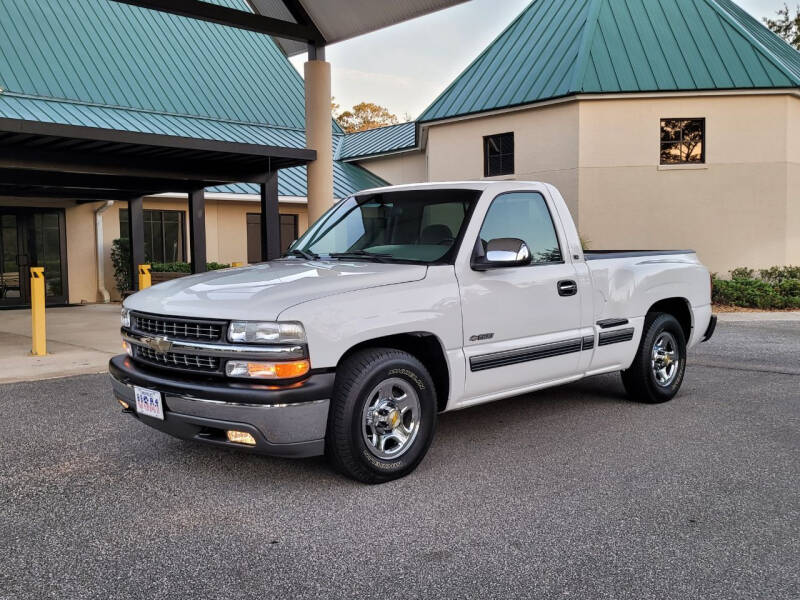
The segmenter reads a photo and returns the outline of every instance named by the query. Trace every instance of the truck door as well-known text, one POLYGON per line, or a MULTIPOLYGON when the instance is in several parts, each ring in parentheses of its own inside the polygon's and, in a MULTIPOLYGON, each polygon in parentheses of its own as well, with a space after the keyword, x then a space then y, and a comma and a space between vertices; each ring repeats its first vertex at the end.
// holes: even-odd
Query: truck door
POLYGON ((514 390, 577 375, 582 344, 581 327, 581 295, 590 293, 589 289, 580 289, 575 267, 569 259, 567 244, 554 218, 555 212, 544 191, 503 192, 492 200, 480 229, 479 239, 484 249, 490 240, 500 238, 518 238, 526 243, 533 257, 530 265, 478 271, 461 261, 457 270, 461 297, 467 373, 465 394, 466 404, 501 391, 514 390))

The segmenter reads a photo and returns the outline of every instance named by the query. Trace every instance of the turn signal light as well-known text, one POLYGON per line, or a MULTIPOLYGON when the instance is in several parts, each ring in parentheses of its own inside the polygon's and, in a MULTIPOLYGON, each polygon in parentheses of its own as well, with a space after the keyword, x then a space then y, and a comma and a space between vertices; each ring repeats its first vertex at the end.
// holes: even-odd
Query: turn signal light
POLYGON ((235 430, 227 430, 226 433, 227 437, 230 442, 254 446, 256 442, 255 438, 249 433, 235 430))
POLYGON ((300 360, 302 361, 282 362, 276 362, 272 363, 264 362, 228 361, 226 365, 226 374, 230 377, 238 377, 264 379, 288 379, 300 377, 308 373, 310 369, 310 364, 308 360, 300 360))
POLYGON ((126 410, 129 409, 129 404, 125 401, 121 399, 118 398, 118 401, 121 406, 126 410))

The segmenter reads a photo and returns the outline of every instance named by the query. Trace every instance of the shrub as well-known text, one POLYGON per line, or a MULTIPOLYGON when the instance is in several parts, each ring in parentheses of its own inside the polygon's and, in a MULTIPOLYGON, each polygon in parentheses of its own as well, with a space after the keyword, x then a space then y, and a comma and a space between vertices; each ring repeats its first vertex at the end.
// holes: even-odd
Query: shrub
POLYGON ((779 283, 786 279, 800 279, 800 266, 787 266, 783 267, 772 267, 768 269, 763 269, 759 271, 760 278, 765 281, 775 283, 779 283))
POLYGON ((712 301, 717 304, 763 309, 795 309, 800 307, 800 267, 770 267, 772 268, 759 270, 759 277, 754 277, 754 269, 740 268, 731 270, 731 280, 722 280, 713 275, 712 301))
POLYGON ((130 254, 128 241, 119 238, 112 241, 111 258, 114 269, 114 277, 116 286, 120 294, 133 289, 130 266, 130 254))

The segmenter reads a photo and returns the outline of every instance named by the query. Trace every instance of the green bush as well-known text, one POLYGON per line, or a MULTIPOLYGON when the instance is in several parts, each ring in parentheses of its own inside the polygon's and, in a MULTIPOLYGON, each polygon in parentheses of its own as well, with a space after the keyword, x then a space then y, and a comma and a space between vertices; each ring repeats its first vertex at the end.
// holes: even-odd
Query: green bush
POLYGON ((712 301, 717 304, 762 309, 795 309, 800 308, 800 267, 773 267, 759 271, 759 277, 754 277, 754 269, 738 268, 730 272, 731 280, 722 280, 713 275, 712 301))
POLYGON ((128 240, 118 239, 113 240, 111 250, 111 258, 114 269, 114 277, 117 288, 120 294, 133 289, 130 268, 130 254, 128 240))

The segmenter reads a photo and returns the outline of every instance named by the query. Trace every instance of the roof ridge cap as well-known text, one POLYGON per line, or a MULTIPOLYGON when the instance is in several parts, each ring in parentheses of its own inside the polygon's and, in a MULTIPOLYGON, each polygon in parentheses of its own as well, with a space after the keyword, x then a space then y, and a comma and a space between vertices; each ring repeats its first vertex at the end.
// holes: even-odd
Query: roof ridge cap
MULTIPOLYGON (((781 58, 777 56, 748 31, 745 27, 715 0, 703 0, 716 12, 752 44, 754 45, 760 54, 780 70, 786 77, 795 82, 796 85, 800 86, 800 79, 792 70, 787 67, 781 58)), ((771 30, 767 29, 771 34, 776 35, 771 30)))
POLYGON ((598 27, 599 19, 599 15, 601 4, 606 0, 589 0, 591 3, 588 9, 586 20, 582 34, 581 43, 577 57, 572 80, 570 84, 569 92, 576 93, 582 91, 584 78, 588 67, 588 63, 590 55, 590 48, 598 27))
POLYGON ((194 119, 233 124, 300 132, 305 132, 304 128, 289 127, 281 125, 243 121, 214 117, 173 112, 122 106, 64 98, 47 97, 33 94, 29 94, 0 89, 0 93, 5 96, 66 104, 73 104, 77 105, 116 110, 121 110, 156 115, 194 119))

